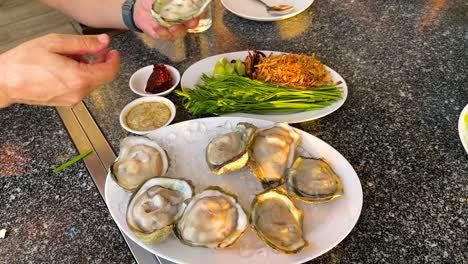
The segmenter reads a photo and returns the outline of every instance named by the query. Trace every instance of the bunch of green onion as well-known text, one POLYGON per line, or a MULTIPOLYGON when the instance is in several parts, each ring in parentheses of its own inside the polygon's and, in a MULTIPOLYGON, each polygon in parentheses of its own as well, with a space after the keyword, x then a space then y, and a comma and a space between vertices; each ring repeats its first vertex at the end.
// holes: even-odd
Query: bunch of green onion
POLYGON ((177 94, 184 97, 184 106, 193 115, 198 116, 209 114, 222 114, 238 112, 263 114, 268 113, 293 112, 315 110, 325 107, 341 99, 342 97, 342 90, 338 87, 333 85, 318 87, 308 90, 299 90, 261 82, 237 75, 231 74, 213 77, 203 74, 201 80, 205 83, 196 85, 194 90, 188 88, 183 91, 176 91, 177 94))

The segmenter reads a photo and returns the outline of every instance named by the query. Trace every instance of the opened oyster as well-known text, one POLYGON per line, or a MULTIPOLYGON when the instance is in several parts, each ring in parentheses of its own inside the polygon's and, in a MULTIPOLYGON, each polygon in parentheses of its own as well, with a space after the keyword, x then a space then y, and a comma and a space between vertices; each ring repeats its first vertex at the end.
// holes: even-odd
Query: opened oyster
POLYGON ((165 151, 154 141, 146 137, 134 136, 129 136, 120 141, 120 153, 118 159, 111 165, 111 172, 118 184, 126 190, 132 192, 145 181, 156 176, 162 176, 166 173, 168 166, 168 160, 165 151))
POLYGON ((191 185, 186 181, 179 179, 161 177, 158 177, 147 180, 132 197, 128 205, 126 217, 128 226, 135 234, 139 238, 146 243, 151 244, 157 243, 163 241, 172 232, 175 221, 177 221, 183 213, 186 206, 185 201, 189 199, 193 196, 193 191, 191 185))
POLYGON ((195 246, 206 247, 216 249, 222 249, 234 244, 244 232, 248 225, 247 215, 244 211, 234 195, 227 193, 218 187, 210 187, 195 196, 188 205, 182 217, 178 222, 175 229, 176 236, 184 243, 191 246, 195 246))
POLYGON ((248 148, 253 138, 254 133, 257 128, 253 125, 248 123, 239 123, 236 127, 235 131, 225 134, 211 140, 206 149, 206 160, 211 171, 217 174, 222 174, 243 168, 247 164, 249 157, 248 152, 248 148))
POLYGON ((295 151, 300 142, 300 135, 291 127, 285 123, 279 123, 270 128, 258 129, 256 133, 249 151, 250 160, 248 164, 252 171, 261 182, 262 186, 266 189, 278 186, 284 182, 284 176, 287 168, 291 166, 294 159, 295 151))
POLYGON ((293 164, 293 166, 286 173, 286 190, 295 197, 306 202, 313 203, 320 203, 333 200, 341 196, 343 192, 342 184, 341 180, 326 161, 322 159, 306 158, 298 157, 293 164))
POLYGON ((152 15, 162 26, 169 27, 175 24, 182 23, 190 20, 202 14, 207 6, 210 4, 211 0, 155 0, 151 11, 152 15))
POLYGON ((280 252, 290 254, 297 253, 309 243, 303 238, 303 216, 302 212, 287 195, 276 189, 271 189, 256 196, 252 203, 252 209, 250 219, 250 224, 255 232, 267 245, 280 252))

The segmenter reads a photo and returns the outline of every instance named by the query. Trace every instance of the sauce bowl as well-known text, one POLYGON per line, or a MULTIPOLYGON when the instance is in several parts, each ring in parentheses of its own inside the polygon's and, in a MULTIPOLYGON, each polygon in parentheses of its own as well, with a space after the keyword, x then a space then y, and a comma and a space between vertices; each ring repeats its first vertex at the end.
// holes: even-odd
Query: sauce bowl
POLYGON ((173 120, 175 116, 176 110, 174 103, 168 99, 164 97, 158 96, 152 96, 150 97, 142 97, 134 100, 125 106, 121 112, 119 120, 122 127, 129 132, 139 135, 145 135, 162 127, 169 125, 173 120), (151 111, 144 110, 142 107, 148 107, 148 103, 157 103, 165 105, 169 109, 169 113, 165 116, 162 115, 161 112, 151 114, 151 111), (134 126, 132 128, 131 122, 137 123, 133 125, 145 125, 139 121, 141 120, 148 121, 158 122, 161 124, 156 127, 148 129, 138 128, 134 126), (133 118, 133 120, 128 120, 128 118, 133 118), (142 116, 146 114, 150 116, 142 116), (142 108, 138 109, 137 107, 142 108))
POLYGON ((145 91, 146 86, 149 78, 153 71, 153 65, 149 65, 139 69, 132 75, 129 81, 129 85, 132 91, 137 94, 141 96, 163 96, 168 94, 176 88, 180 81, 180 73, 177 69, 170 65, 164 64, 164 66, 168 69, 173 80, 173 85, 168 89, 160 93, 150 93, 145 91))

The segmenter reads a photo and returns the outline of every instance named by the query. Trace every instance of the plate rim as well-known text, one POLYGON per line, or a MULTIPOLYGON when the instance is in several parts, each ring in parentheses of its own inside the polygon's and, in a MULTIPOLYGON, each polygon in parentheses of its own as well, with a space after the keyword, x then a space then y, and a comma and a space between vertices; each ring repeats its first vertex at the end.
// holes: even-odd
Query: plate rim
POLYGON ((229 0, 221 0, 222 5, 229 11, 234 14, 238 16, 249 20, 263 22, 271 22, 283 20, 290 18, 299 14, 303 12, 308 8, 314 3, 314 0, 306 0, 311 2, 306 5, 306 6, 299 10, 291 13, 280 16, 263 17, 259 17, 249 16, 236 11, 229 7, 225 2, 229 0))
POLYGON ((464 133, 468 133, 468 129, 464 121, 464 116, 468 114, 468 104, 467 104, 460 113, 458 121, 458 133, 463 146, 467 154, 468 154, 468 140, 465 140, 465 136, 464 133))
MULTIPOLYGON (((249 113, 241 113, 243 112, 223 114, 219 116, 241 117, 267 120, 275 122, 286 122, 290 124, 299 123, 318 119, 333 113, 342 107, 348 98, 349 90, 345 79, 340 74, 330 67, 324 64, 323 64, 330 72, 333 76, 335 74, 342 83, 340 85, 343 91, 343 98, 332 104, 323 108, 317 110, 313 110, 296 112, 290 112, 282 114, 278 113, 269 115, 249 113), (312 114, 312 115, 318 111, 324 111, 324 109, 328 109, 324 113, 316 115, 312 117, 308 116, 306 113, 312 114)), ((193 71, 199 71, 197 64, 203 61, 225 56, 229 56, 230 55, 236 57, 243 53, 246 53, 252 50, 239 50, 241 51, 236 51, 217 54, 201 59, 190 65, 183 73, 180 79, 181 90, 190 89, 194 88, 186 85, 188 72, 193 71)), ((266 50, 258 50, 266 54, 288 54, 289 52, 266 50)), ((205 72, 203 69, 199 72, 205 72)))
MULTIPOLYGON (((353 220, 348 230, 328 247, 324 247, 321 251, 318 252, 317 256, 296 262, 294 263, 301 263, 304 261, 310 261, 324 254, 334 248, 346 238, 356 226, 361 216, 364 201, 363 200, 362 184, 356 171, 349 161, 337 150, 329 144, 323 140, 301 129, 295 128, 294 129, 308 135, 324 144, 328 148, 333 150, 346 161, 346 165, 349 165, 351 170, 350 177, 355 178, 355 182, 357 187, 356 192, 357 193, 356 198, 359 204, 355 204, 357 208, 356 216, 353 220)), ((156 255, 167 259, 175 263, 181 263, 185 264, 186 262, 181 261, 165 254, 156 253, 147 245, 139 239, 134 238, 134 234, 119 226, 122 225, 117 221, 113 211, 108 203, 109 201, 109 194, 108 190, 111 181, 118 186, 110 175, 110 170, 108 170, 104 189, 105 195, 105 201, 111 216, 121 232, 134 242, 146 250, 156 255)), ((238 122, 242 119, 242 121, 248 122, 248 119, 255 120, 260 120, 260 122, 268 122, 271 124, 275 124, 272 121, 260 119, 239 117, 208 117, 206 118, 194 119, 172 124, 165 129, 167 129, 172 126, 178 126, 182 127, 192 122, 198 122, 210 119, 222 119, 222 122, 226 122, 230 120, 238 122)), ((156 131, 149 134, 154 134, 161 133, 160 131, 156 131)), ((127 192, 122 189, 122 191, 126 193, 130 196, 131 192, 127 192)))

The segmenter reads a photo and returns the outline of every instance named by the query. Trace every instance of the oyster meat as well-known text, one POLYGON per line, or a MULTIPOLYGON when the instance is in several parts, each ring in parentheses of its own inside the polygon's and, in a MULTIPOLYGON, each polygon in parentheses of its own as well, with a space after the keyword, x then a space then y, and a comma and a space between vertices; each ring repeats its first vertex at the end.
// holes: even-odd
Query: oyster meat
POLYGON ((152 15, 162 26, 169 27, 173 25, 178 23, 182 23, 192 19, 202 14, 207 6, 210 4, 211 0, 155 0, 151 11, 152 15))
POLYGON ((126 190, 132 192, 145 181, 156 176, 162 176, 166 173, 168 166, 168 160, 165 151, 154 141, 148 138, 139 136, 129 136, 120 141, 120 153, 118 157, 111 167, 111 174, 119 185, 126 190))
POLYGON ((135 234, 135 235, 146 243, 151 244, 160 242, 167 238, 168 235, 172 233, 174 222, 178 220, 183 213, 186 206, 185 201, 189 199, 193 196, 193 191, 191 185, 185 180, 161 177, 158 177, 147 180, 132 197, 127 208, 127 212, 126 217, 128 226, 135 234))
POLYGON ((276 189, 271 189, 256 196, 252 203, 252 209, 250 219, 250 223, 255 233, 270 247, 282 253, 293 254, 298 252, 305 247, 308 243, 303 237, 303 213, 287 195, 276 189))
POLYGON ((333 200, 341 196, 343 192, 342 181, 336 174, 328 163, 322 159, 306 158, 298 157, 286 174, 286 188, 289 194, 293 195, 294 197, 306 202, 313 203, 320 203, 333 200))
POLYGON ((247 163, 249 158, 248 149, 253 138, 253 136, 257 128, 253 125, 248 123, 239 123, 236 127, 235 131, 222 135, 211 140, 206 149, 206 161, 211 171, 217 174, 222 174, 243 168, 247 163))
POLYGON ((235 243, 245 231, 248 225, 248 221, 247 216, 235 196, 224 191, 218 187, 210 187, 195 196, 188 205, 183 215, 176 225, 175 232, 176 236, 184 243, 191 246, 197 246, 218 249, 225 248, 235 243))
POLYGON ((249 150, 250 159, 248 165, 256 176, 260 181, 264 189, 275 187, 283 183, 286 170, 291 166, 294 159, 295 151, 301 140, 300 135, 291 127, 285 123, 278 123, 270 128, 258 129, 255 135, 251 146, 249 150))

